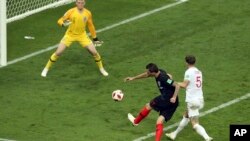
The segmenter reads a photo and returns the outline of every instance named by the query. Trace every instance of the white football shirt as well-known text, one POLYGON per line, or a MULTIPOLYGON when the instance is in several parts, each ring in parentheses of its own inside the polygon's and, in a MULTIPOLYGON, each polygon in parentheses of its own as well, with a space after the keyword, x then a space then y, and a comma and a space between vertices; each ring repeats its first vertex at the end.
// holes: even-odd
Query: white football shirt
POLYGON ((184 78, 184 80, 188 80, 189 82, 189 83, 186 89, 186 102, 191 102, 195 100, 199 99, 203 100, 202 81, 202 72, 195 67, 190 67, 190 68, 186 70, 184 78))

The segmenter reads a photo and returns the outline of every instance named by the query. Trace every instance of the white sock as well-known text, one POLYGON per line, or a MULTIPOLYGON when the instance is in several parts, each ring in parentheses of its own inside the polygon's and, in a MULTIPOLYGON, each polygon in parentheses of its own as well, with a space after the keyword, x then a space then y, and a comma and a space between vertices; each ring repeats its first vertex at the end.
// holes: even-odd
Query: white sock
POLYGON ((205 130, 201 125, 197 124, 196 123, 193 127, 199 135, 201 135, 204 139, 208 139, 209 137, 205 130))
POLYGON ((183 118, 179 124, 177 129, 172 133, 176 136, 177 136, 177 135, 189 122, 190 121, 189 118, 187 118, 183 116, 183 118))

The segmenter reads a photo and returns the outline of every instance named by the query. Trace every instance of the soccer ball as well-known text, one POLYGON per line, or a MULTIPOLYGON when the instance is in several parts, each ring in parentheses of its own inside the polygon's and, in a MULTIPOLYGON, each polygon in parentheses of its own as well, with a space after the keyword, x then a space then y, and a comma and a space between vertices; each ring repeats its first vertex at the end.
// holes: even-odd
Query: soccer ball
POLYGON ((116 101, 121 101, 123 99, 124 95, 124 93, 120 90, 116 90, 112 92, 112 99, 116 101))

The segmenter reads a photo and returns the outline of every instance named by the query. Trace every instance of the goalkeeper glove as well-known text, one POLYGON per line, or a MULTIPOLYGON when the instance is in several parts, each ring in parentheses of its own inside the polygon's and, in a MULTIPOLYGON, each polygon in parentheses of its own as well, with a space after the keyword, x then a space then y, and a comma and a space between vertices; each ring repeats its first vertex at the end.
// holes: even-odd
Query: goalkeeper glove
POLYGON ((104 42, 99 40, 97 37, 95 38, 93 38, 93 42, 96 47, 101 46, 104 42))
POLYGON ((63 22, 62 26, 65 27, 69 26, 72 22, 69 20, 67 20, 63 22))

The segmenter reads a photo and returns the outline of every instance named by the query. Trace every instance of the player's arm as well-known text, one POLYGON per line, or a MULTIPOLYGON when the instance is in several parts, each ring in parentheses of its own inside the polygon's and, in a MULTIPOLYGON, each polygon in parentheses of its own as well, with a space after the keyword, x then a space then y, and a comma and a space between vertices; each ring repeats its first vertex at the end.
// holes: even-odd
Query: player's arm
POLYGON ((127 81, 131 81, 137 79, 145 78, 149 77, 149 76, 147 72, 143 72, 145 73, 142 73, 133 77, 127 77, 123 80, 126 82, 127 81))
POLYGON ((87 25, 90 33, 91 33, 91 36, 93 39, 97 37, 95 27, 93 23, 92 15, 89 11, 89 16, 87 21, 87 25))
POLYGON ((62 15, 62 17, 58 19, 57 24, 58 22, 58 25, 63 27, 68 26, 72 23, 69 19, 70 19, 70 16, 72 12, 72 9, 68 10, 64 15, 63 17, 62 15))
POLYGON ((178 82, 179 86, 183 88, 186 88, 188 86, 189 82, 189 80, 185 80, 182 82, 178 82))
POLYGON ((180 87, 178 83, 175 82, 171 85, 175 87, 175 90, 173 95, 171 99, 169 100, 173 103, 175 103, 177 97, 180 89, 180 87))
POLYGON ((175 90, 173 95, 171 99, 170 97, 170 102, 173 103, 177 102, 176 101, 176 99, 178 95, 180 87, 177 82, 175 82, 170 78, 169 78, 165 81, 166 85, 170 85, 175 87, 175 90))
POLYGON ((168 73, 166 74, 171 78, 169 79, 173 79, 172 75, 168 73))
POLYGON ((190 81, 190 78, 192 74, 189 73, 191 72, 186 71, 185 73, 183 82, 178 82, 178 84, 179 84, 181 88, 186 88, 188 85, 190 81))
POLYGON ((93 23, 92 15, 93 14, 89 13, 89 17, 87 21, 87 25, 90 33, 91 33, 91 36, 94 42, 94 45, 97 46, 101 46, 103 42, 104 41, 100 41, 97 37, 95 27, 93 23))

